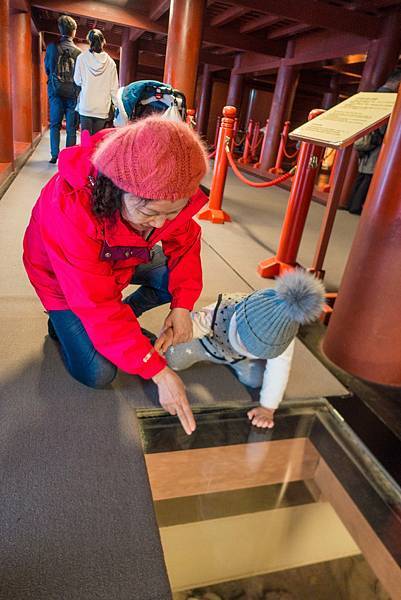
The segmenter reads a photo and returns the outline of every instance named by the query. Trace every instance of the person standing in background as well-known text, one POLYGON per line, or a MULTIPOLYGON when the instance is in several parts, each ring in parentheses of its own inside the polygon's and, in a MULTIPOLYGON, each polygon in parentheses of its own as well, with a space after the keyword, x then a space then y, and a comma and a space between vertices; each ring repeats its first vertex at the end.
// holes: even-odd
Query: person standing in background
MULTIPOLYGON (((358 174, 350 194, 347 208, 350 213, 360 215, 362 211, 369 189, 386 131, 388 125, 384 125, 379 128, 369 133, 356 141, 354 147, 358 154, 358 174)), ((401 79, 401 70, 396 69, 388 78, 383 86, 379 87, 376 91, 382 93, 397 93, 398 91, 401 79)))
POLYGON ((82 53, 78 58, 74 75, 74 82, 82 89, 78 101, 77 110, 80 116, 81 130, 88 130, 91 136, 106 127, 112 102, 114 105, 119 85, 116 64, 104 50, 106 41, 101 31, 97 29, 91 29, 86 38, 91 47, 82 53))
POLYGON ((60 146, 60 131, 64 115, 66 120, 66 147, 76 145, 76 116, 75 112, 78 93, 79 91, 74 82, 74 73, 76 61, 81 51, 73 42, 76 33, 77 25, 74 19, 66 15, 62 15, 58 20, 58 26, 61 36, 59 43, 48 45, 45 57, 45 68, 48 79, 48 90, 50 121, 50 139, 51 157, 49 162, 53 164, 57 162, 60 146))

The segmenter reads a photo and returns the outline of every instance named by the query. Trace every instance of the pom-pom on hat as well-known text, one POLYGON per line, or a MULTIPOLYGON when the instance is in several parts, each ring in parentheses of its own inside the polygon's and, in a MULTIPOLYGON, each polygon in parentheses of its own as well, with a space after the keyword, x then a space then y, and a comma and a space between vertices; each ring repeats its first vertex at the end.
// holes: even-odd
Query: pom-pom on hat
POLYGON ((118 187, 139 197, 154 200, 175 200, 187 198, 196 192, 200 182, 208 170, 208 160, 206 152, 197 134, 184 122, 166 120, 158 116, 151 116, 119 129, 109 135, 99 145, 92 158, 95 167, 118 187))
POLYGON ((267 359, 276 357, 283 353, 298 332, 299 326, 313 321, 318 318, 322 310, 324 302, 324 285, 312 275, 300 269, 296 269, 286 273, 277 279, 275 288, 259 290, 249 295, 237 305, 236 310, 237 331, 241 341, 249 352, 259 358, 267 359))

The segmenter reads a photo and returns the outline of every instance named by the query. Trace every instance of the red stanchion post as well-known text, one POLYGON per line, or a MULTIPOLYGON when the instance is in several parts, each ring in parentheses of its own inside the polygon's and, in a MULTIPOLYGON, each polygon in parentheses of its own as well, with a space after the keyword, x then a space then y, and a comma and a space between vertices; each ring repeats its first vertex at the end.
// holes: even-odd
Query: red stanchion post
POLYGON ((281 166, 283 161, 285 148, 287 143, 289 130, 290 126, 290 121, 286 121, 284 124, 283 129, 281 136, 279 148, 276 160, 275 166, 269 169, 268 172, 275 174, 280 174, 284 172, 281 166))
POLYGON ((258 169, 261 165, 260 161, 260 157, 264 154, 263 153, 267 138, 267 133, 269 121, 269 119, 267 119, 266 122, 264 135, 260 153, 259 155, 259 159, 253 167, 258 169))
MULTIPOLYGON (((325 148, 302 141, 298 158, 296 174, 292 184, 290 196, 282 229, 278 248, 277 255, 258 264, 258 273, 264 278, 273 278, 296 266, 296 260, 312 196, 316 176, 325 148)), ((325 111, 317 109, 309 113, 309 119, 314 118, 325 111)))
POLYGON ((239 160, 238 162, 242 164, 247 164, 251 162, 251 148, 252 138, 254 123, 252 119, 250 119, 248 124, 246 137, 245 142, 244 151, 242 156, 239 160))
POLYGON ((221 118, 220 114, 217 118, 216 124, 216 128, 214 141, 213 146, 215 149, 217 146, 218 139, 220 128, 221 122, 221 118))
POLYGON ((198 214, 198 218, 202 220, 207 220, 216 224, 220 224, 231 221, 230 216, 222 208, 223 197, 226 178, 227 173, 228 163, 225 147, 226 143, 231 143, 233 132, 234 120, 236 113, 236 108, 232 106, 226 106, 223 110, 223 117, 221 120, 219 135, 217 144, 213 175, 210 192, 208 208, 198 214))
POLYGON ((186 122, 190 127, 194 128, 196 127, 196 123, 195 118, 196 110, 194 109, 189 108, 188 110, 187 108, 186 122))
POLYGON ((255 122, 253 130, 250 155, 251 153, 251 161, 255 160, 255 156, 257 149, 258 145, 260 128, 260 124, 259 122, 255 122))

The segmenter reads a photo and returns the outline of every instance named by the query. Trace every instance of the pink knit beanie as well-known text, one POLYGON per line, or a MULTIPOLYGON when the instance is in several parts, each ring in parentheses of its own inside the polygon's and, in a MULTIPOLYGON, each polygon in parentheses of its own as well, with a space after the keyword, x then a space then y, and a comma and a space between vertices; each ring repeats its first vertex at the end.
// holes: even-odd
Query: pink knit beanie
POLYGON ((197 134, 185 122, 171 121, 158 116, 151 116, 119 129, 109 135, 100 143, 91 160, 96 168, 122 190, 146 199, 175 200, 187 198, 194 194, 208 169, 208 161, 206 152, 197 134))

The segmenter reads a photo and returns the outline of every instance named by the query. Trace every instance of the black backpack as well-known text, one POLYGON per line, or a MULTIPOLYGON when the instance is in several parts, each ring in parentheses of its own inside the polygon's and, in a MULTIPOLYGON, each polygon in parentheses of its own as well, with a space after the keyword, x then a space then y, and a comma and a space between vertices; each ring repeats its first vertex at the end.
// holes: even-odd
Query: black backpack
POLYGON ((55 94, 61 97, 70 98, 77 98, 77 87, 74 81, 74 77, 75 61, 79 53, 79 50, 64 49, 59 45, 57 45, 57 52, 58 52, 56 68, 51 77, 52 86, 55 94))

